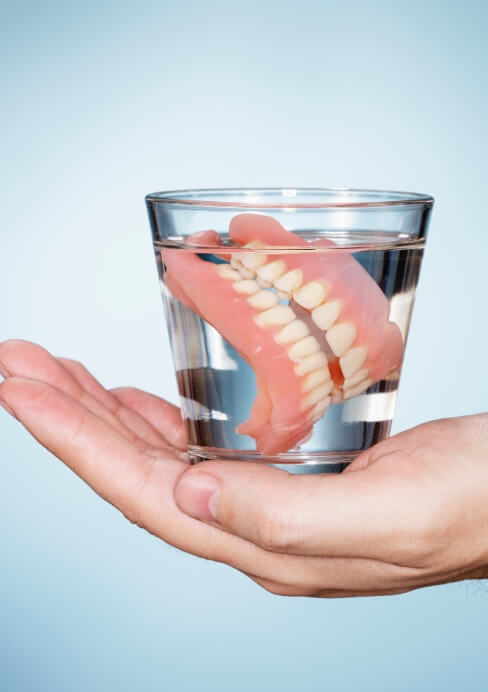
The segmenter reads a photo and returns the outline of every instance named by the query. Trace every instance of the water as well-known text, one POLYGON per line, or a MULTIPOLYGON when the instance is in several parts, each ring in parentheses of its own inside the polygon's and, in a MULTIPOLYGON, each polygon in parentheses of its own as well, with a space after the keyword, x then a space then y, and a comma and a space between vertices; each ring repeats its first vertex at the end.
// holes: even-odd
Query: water
MULTIPOLYGON (((273 464, 295 473, 309 473, 341 470, 363 450, 389 435, 399 384, 400 368, 374 383, 364 392, 342 403, 331 404, 324 415, 315 423, 308 439, 298 446, 277 453, 261 455, 257 452, 255 440, 236 431, 237 426, 247 419, 257 392, 253 369, 238 353, 233 344, 194 311, 174 296, 165 280, 165 264, 162 260, 160 243, 155 243, 157 260, 183 415, 185 420, 192 462, 220 458, 259 461, 273 464)), ((368 234, 369 246, 364 246, 365 236, 327 232, 327 237, 333 237, 336 243, 356 246, 352 255, 374 280, 389 301, 389 319, 398 326, 405 345, 423 251, 421 243, 410 244, 397 238, 392 241, 392 233, 374 233, 373 243, 368 234)), ((201 261, 221 264, 223 257, 207 252, 198 254, 201 261)), ((268 254, 268 261, 287 256, 282 254, 272 257, 268 254)), ((180 253, 196 252, 182 249, 172 251, 180 253)), ((288 300, 281 299, 281 304, 288 305, 288 300)), ((369 307, 362 305, 363 312, 369 307)), ((311 234, 303 233, 306 238, 311 234)))

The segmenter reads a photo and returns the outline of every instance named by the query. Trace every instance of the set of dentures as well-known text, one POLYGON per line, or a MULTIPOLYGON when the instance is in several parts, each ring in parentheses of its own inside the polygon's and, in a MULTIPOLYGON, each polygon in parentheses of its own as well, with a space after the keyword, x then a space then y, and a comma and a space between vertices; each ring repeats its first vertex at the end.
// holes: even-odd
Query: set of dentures
POLYGON ((339 321, 342 305, 339 299, 326 300, 330 288, 325 281, 310 281, 304 284, 302 270, 298 268, 289 270, 284 259, 271 259, 263 251, 266 246, 259 241, 252 241, 243 247, 249 250, 259 248, 260 252, 233 253, 230 265, 215 265, 220 277, 232 282, 233 289, 257 312, 253 320, 261 329, 272 329, 277 343, 286 347, 288 356, 295 363, 294 372, 302 378, 303 411, 314 407, 312 418, 321 417, 331 402, 336 403, 356 396, 367 390, 372 384, 368 369, 363 367, 369 351, 366 345, 353 346, 356 336, 356 328, 351 321, 339 321), (296 306, 302 307, 300 319, 297 314, 296 306), (290 301, 288 305, 280 303, 280 299, 290 301), (316 334, 319 330, 323 338, 316 334))
POLYGON ((217 264, 201 259, 196 252, 162 251, 166 269, 165 281, 173 296, 197 313, 217 330, 254 369, 257 393, 248 419, 236 428, 237 432, 255 438, 257 450, 265 454, 275 454, 293 448, 310 434, 314 423, 323 416, 329 406, 355 397, 400 367, 403 354, 403 343, 398 326, 389 321, 389 302, 376 283, 351 254, 340 250, 332 241, 324 239, 309 242, 285 229, 272 217, 254 214, 239 214, 232 219, 229 231, 234 247, 239 246, 242 250, 226 253, 216 232, 207 230, 190 237, 192 243, 214 249, 215 255, 226 262, 217 264))

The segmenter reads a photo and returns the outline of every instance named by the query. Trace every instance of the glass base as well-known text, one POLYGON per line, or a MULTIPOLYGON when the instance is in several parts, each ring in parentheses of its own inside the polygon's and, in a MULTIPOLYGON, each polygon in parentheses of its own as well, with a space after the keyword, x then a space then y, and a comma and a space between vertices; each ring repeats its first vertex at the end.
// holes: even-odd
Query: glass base
POLYGON ((271 456, 264 455, 251 451, 223 449, 191 445, 188 447, 190 462, 194 464, 211 460, 244 461, 264 464, 295 474, 341 473, 363 450, 308 453, 292 452, 271 456))

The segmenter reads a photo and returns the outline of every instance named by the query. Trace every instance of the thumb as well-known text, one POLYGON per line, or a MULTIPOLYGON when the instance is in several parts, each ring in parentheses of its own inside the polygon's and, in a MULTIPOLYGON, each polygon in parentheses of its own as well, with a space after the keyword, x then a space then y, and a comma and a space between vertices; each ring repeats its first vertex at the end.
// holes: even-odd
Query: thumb
POLYGON ((368 470, 344 475, 295 476, 274 468, 255 463, 215 461, 201 463, 182 474, 175 489, 175 500, 182 511, 197 519, 220 525, 224 529, 270 551, 301 555, 373 557, 381 549, 382 554, 388 550, 388 539, 392 531, 392 499, 376 476, 373 483, 367 478, 368 470))

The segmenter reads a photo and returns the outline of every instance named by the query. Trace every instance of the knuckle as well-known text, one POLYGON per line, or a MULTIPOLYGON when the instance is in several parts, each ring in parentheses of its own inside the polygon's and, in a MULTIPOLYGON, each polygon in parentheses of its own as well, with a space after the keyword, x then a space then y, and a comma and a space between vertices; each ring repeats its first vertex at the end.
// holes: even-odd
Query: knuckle
POLYGON ((143 461, 141 471, 137 478, 121 491, 121 499, 116 504, 126 519, 140 528, 147 529, 147 523, 145 517, 144 507, 146 506, 144 494, 151 482, 157 462, 157 456, 148 450, 141 451, 143 461))
POLYGON ((393 563, 404 566, 408 568, 425 570, 430 565, 434 563, 437 551, 432 545, 429 545, 427 541, 417 537, 412 537, 403 541, 401 546, 398 550, 393 563))
POLYGON ((73 422, 68 438, 71 447, 83 448, 85 441, 86 428, 87 424, 87 420, 89 415, 89 411, 81 409, 76 419, 73 422))
POLYGON ((255 513, 255 536, 257 544, 264 549, 274 552, 287 552, 293 549, 296 542, 293 534, 292 523, 283 513, 281 508, 270 506, 260 506, 255 513))
POLYGON ((124 503, 121 507, 121 511, 125 519, 126 519, 132 524, 142 529, 147 530, 147 526, 145 521, 140 511, 133 503, 124 503))
POLYGON ((425 569, 435 564, 446 540, 447 528, 444 521, 438 517, 432 507, 427 507, 417 512, 415 518, 411 517, 411 524, 403 529, 399 545, 399 559, 406 566, 425 569))
POLYGON ((140 476, 136 480, 130 490, 130 496, 138 500, 140 500, 143 495, 145 490, 151 482, 156 465, 159 457, 150 450, 146 450, 141 453, 143 460, 140 476))
POLYGON ((119 506, 120 506, 120 510, 125 519, 129 521, 130 523, 139 527, 143 529, 143 526, 140 514, 137 510, 132 503, 125 502, 121 502, 119 506))
POLYGON ((64 358, 60 358, 61 363, 71 368, 75 372, 79 374, 85 373, 86 369, 84 365, 79 361, 74 359, 68 358, 62 357, 64 358))
POLYGON ((136 395, 140 392, 137 388, 126 386, 118 386, 120 387, 111 388, 106 391, 109 391, 118 402, 120 406, 123 406, 126 398, 130 398, 134 395, 136 395))

